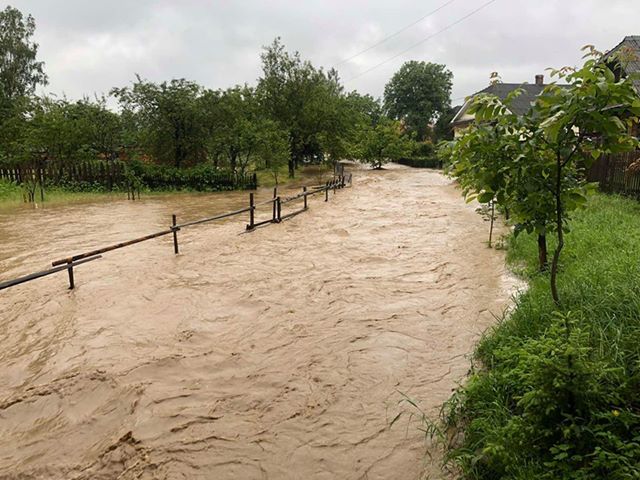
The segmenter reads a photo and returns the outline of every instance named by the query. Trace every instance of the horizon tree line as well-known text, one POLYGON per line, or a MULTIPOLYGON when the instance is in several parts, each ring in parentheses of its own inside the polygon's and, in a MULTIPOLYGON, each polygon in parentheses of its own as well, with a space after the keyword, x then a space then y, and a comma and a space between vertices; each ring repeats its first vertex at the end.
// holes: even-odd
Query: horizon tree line
POLYGON ((279 37, 261 51, 262 73, 254 86, 246 84, 223 89, 212 89, 183 78, 154 83, 137 75, 130 86, 112 88, 107 96, 84 97, 76 101, 49 95, 37 95, 35 90, 48 84, 44 63, 37 58, 38 46, 33 40, 36 26, 33 18, 8 5, 0 14, 0 165, 57 164, 97 159, 110 160, 137 160, 181 168, 207 163, 240 175, 252 168, 277 171, 285 166, 291 178, 302 164, 309 161, 333 163, 344 158, 361 159, 379 168, 385 161, 416 154, 423 143, 434 143, 432 124, 449 109, 452 75, 444 65, 413 61, 405 63, 387 84, 383 100, 345 89, 336 70, 316 67, 297 52, 288 52, 279 37), (109 97, 119 102, 117 112, 108 107, 109 97))

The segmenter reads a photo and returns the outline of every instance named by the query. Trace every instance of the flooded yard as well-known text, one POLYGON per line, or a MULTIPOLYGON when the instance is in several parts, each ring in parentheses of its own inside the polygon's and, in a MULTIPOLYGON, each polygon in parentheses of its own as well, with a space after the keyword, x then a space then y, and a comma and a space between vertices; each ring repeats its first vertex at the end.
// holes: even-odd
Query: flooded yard
MULTIPOLYGON (((487 225, 462 198, 450 181, 435 171, 393 167, 383 171, 355 171, 353 188, 341 190, 326 203, 320 195, 310 198, 310 210, 280 224, 245 233, 245 216, 180 231, 180 254, 175 257, 170 236, 115 251, 76 269, 76 290, 68 291, 65 272, 0 292, 0 478, 145 479, 415 479, 437 470, 425 462, 426 444, 415 420, 389 424, 402 408, 402 393, 416 400, 425 411, 434 414, 469 369, 467 355, 480 334, 506 306, 512 289, 501 252, 486 248, 487 225)), ((119 201, 0 212, 0 270, 3 280, 44 268, 52 260, 167 228, 172 212, 185 221, 247 206, 246 191, 222 194, 151 197, 137 202, 119 201)), ((266 189, 258 193, 257 202, 270 197, 266 189)), ((268 207, 258 213, 259 219, 269 217, 268 207)))

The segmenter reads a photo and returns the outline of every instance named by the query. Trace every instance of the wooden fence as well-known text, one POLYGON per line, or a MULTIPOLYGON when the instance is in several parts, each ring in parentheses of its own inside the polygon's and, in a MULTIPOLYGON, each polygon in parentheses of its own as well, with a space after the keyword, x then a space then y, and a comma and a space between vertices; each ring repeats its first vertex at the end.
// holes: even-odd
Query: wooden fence
POLYGON ((620 154, 603 156, 594 163, 587 174, 587 179, 592 182, 598 182, 602 191, 608 193, 617 193, 640 198, 640 151, 636 151, 620 154))
POLYGON ((48 166, 40 168, 26 167, 0 168, 0 178, 20 184, 29 181, 41 181, 47 185, 61 185, 67 183, 90 183, 99 184, 110 190, 125 186, 125 167, 123 162, 115 161, 86 161, 73 164, 68 164, 57 166, 48 166))
POLYGON ((330 190, 334 194, 338 190, 352 185, 352 174, 339 176, 322 185, 311 188, 303 187, 301 193, 288 197, 280 197, 275 188, 272 198, 258 203, 254 202, 254 193, 249 193, 249 202, 247 207, 201 219, 178 223, 176 214, 172 215, 171 224, 164 230, 133 239, 62 258, 51 262, 52 268, 13 279, 0 282, 0 291, 14 286, 62 271, 67 271, 69 279, 69 289, 75 289, 74 267, 101 258, 103 254, 115 250, 167 235, 172 235, 174 255, 179 253, 178 232, 182 229, 242 214, 249 212, 249 221, 245 228, 249 232, 262 225, 279 223, 286 219, 302 213, 308 209, 308 197, 318 194, 324 194, 324 202, 328 201, 330 190), (260 221, 256 216, 258 207, 270 204, 268 218, 260 221), (283 206, 302 202, 302 206, 293 210, 289 207, 290 211, 283 214, 283 206))
MULTIPOLYGON (((24 167, 0 168, 0 178, 19 184, 27 182, 34 182, 49 186, 59 186, 92 187, 100 184, 105 190, 123 189, 129 187, 129 181, 125 173, 126 169, 125 163, 121 161, 113 161, 95 160, 57 166, 48 166, 40 168, 24 167)), ((180 189, 189 188, 200 190, 257 189, 257 177, 255 173, 237 175, 227 172, 222 172, 202 177, 198 180, 187 178, 183 175, 171 174, 156 174, 152 171, 145 171, 140 179, 144 185, 152 189, 180 189)))

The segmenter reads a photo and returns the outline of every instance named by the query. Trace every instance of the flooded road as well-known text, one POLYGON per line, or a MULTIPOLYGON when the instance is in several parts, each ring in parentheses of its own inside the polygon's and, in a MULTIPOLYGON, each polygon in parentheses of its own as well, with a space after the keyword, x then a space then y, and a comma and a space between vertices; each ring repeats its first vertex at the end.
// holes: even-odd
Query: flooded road
MULTIPOLYGON (((68 292, 65 272, 0 292, 0 478, 137 479, 415 479, 429 473, 440 479, 435 467, 425 464, 425 443, 416 421, 404 418, 390 426, 398 412, 406 409, 400 392, 416 400, 426 412, 435 413, 470 367, 466 356, 479 334, 506 305, 512 286, 504 271, 503 255, 486 247, 487 225, 447 179, 433 171, 394 167, 385 171, 356 171, 353 188, 340 190, 326 204, 319 195, 309 199, 310 210, 283 223, 245 233, 246 217, 235 217, 222 223, 204 225, 180 231, 180 255, 174 256, 170 236, 105 254, 104 258, 76 268, 76 290, 68 292)), ((246 206, 246 191, 220 195, 180 195, 110 203, 78 205, 0 215, 0 271, 5 279, 46 267, 48 261, 165 228, 174 212, 180 222, 246 206)), ((258 220, 269 217, 268 207, 258 213, 258 220)), ((265 190, 257 200, 269 198, 265 190)))

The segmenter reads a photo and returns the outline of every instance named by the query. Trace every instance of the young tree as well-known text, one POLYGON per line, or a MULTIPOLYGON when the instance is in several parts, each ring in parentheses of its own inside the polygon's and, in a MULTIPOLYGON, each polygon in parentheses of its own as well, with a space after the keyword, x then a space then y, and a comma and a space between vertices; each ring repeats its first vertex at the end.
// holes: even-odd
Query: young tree
POLYGON ((594 160, 605 154, 627 151, 637 147, 639 142, 629 133, 640 117, 640 101, 630 79, 616 80, 615 74, 603 60, 602 55, 591 47, 584 47, 590 50, 585 56, 587 60, 583 66, 577 70, 566 68, 555 70, 551 74, 569 83, 568 89, 553 85, 546 88, 536 102, 535 111, 540 120, 539 131, 541 141, 537 144, 543 175, 549 179, 549 189, 553 194, 555 204, 554 219, 558 240, 551 265, 551 291, 555 303, 560 304, 557 281, 560 256, 564 246, 564 232, 569 212, 585 203, 587 188, 584 172, 594 160))
POLYGON ((408 127, 410 131, 415 133, 419 142, 426 138, 429 124, 449 109, 453 74, 444 65, 425 62, 408 61, 393 76, 384 89, 384 104, 387 114, 394 119, 402 121, 408 127))
POLYGON ((290 157, 288 138, 287 133, 279 128, 273 121, 270 126, 260 129, 257 155, 257 159, 263 161, 266 169, 269 171, 273 178, 276 186, 279 184, 279 176, 282 169, 290 157))
POLYGON ((576 69, 563 68, 552 73, 569 84, 561 86, 553 84, 545 88, 536 101, 530 114, 520 117, 510 114, 507 107, 494 96, 479 97, 470 111, 475 114, 476 126, 447 150, 453 162, 452 171, 460 180, 467 192, 473 191, 481 202, 493 199, 510 210, 521 229, 538 232, 541 268, 546 262, 546 242, 543 236, 548 231, 555 231, 558 239, 551 266, 550 285, 554 303, 560 304, 557 282, 560 256, 564 245, 564 233, 570 212, 586 204, 586 196, 593 186, 587 183, 585 173, 594 160, 605 154, 628 150, 638 146, 638 141, 629 134, 640 113, 640 101, 629 79, 616 80, 615 75, 599 54, 592 49, 583 67, 576 69))
POLYGON ((415 143, 410 138, 403 134, 401 125, 399 122, 386 119, 380 119, 375 125, 365 126, 359 133, 359 140, 357 146, 358 158, 368 163, 375 169, 381 169, 386 162, 395 160, 409 154, 415 147, 415 143))
POLYGON ((510 216, 510 220, 516 225, 515 234, 525 231, 529 233, 535 232, 538 236, 539 270, 547 270, 547 233, 553 225, 547 213, 553 209, 553 197, 544 184, 546 180, 539 168, 538 153, 532 136, 535 129, 535 117, 530 113, 520 117, 512 113, 508 106, 521 94, 521 90, 515 90, 502 101, 494 95, 482 95, 475 98, 469 110, 475 117, 476 121, 466 132, 464 136, 441 151, 445 154, 449 172, 459 180, 465 194, 470 200, 477 198, 480 203, 489 205, 499 204, 510 216))

